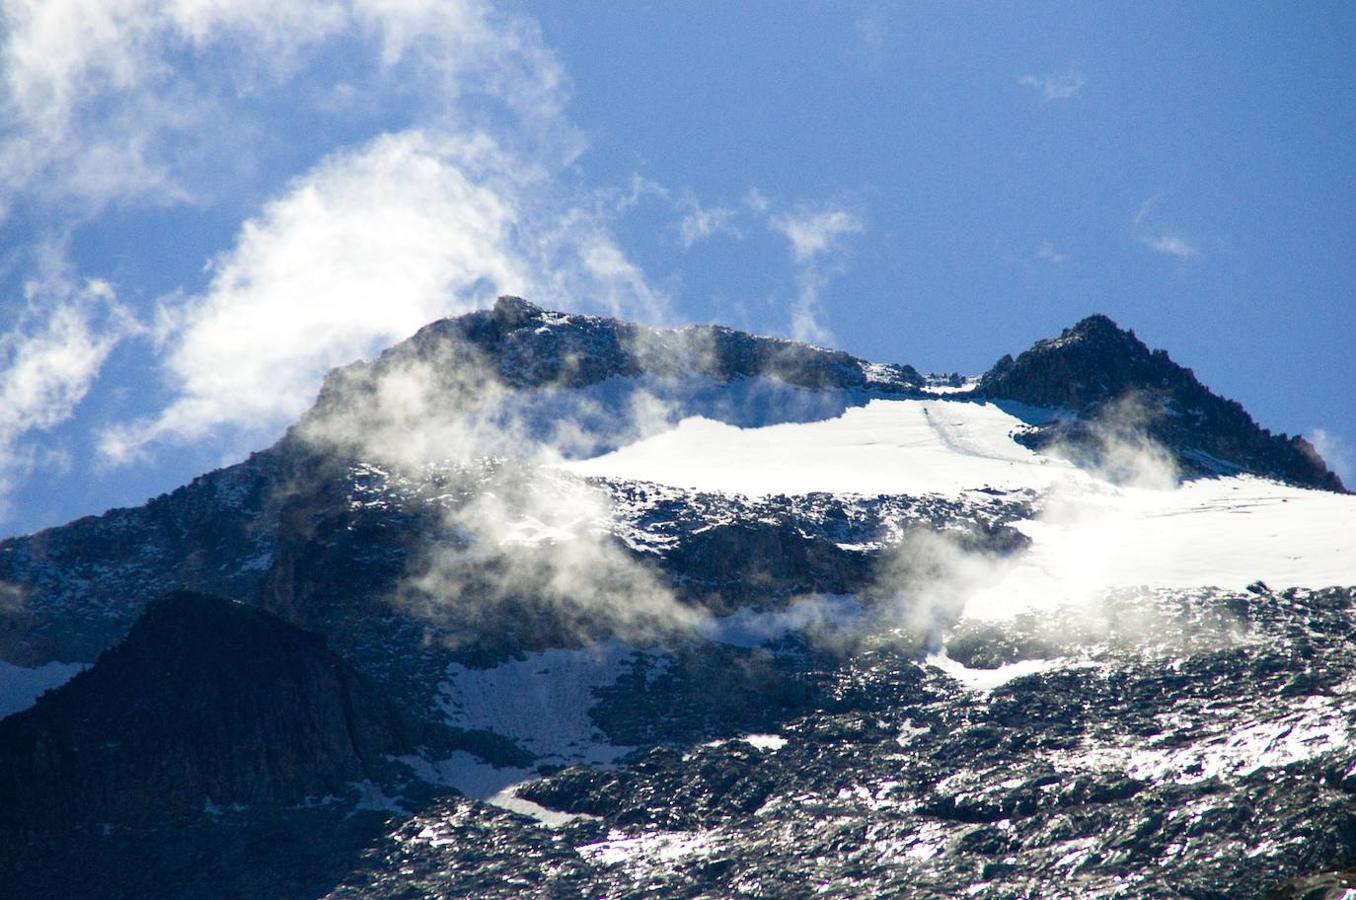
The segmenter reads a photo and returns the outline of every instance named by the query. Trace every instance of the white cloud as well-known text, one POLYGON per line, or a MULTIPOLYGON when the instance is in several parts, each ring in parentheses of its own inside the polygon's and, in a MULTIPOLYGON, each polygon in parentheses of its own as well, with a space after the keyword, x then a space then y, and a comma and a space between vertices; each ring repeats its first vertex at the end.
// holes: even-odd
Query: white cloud
POLYGON ((175 169, 177 152, 165 143, 170 136, 205 141, 232 123, 218 114, 222 101, 251 89, 253 83, 284 78, 303 49, 333 34, 344 20, 342 3, 282 4, 264 0, 16 0, 2 0, 0 11, 7 25, 0 51, 3 80, 0 84, 0 182, 7 195, 36 194, 46 203, 71 204, 88 213, 108 202, 128 198, 181 203, 192 196, 187 181, 175 169), (198 56, 227 42, 237 65, 194 84, 170 63, 173 56, 198 56))
POLYGON ((684 248, 689 248, 698 242, 706 240, 718 234, 724 234, 737 238, 743 235, 734 223, 738 212, 732 208, 721 206, 703 207, 691 196, 679 202, 679 208, 686 211, 679 223, 680 234, 684 248))
POLYGON ((1067 262, 1071 259, 1070 255, 1059 250, 1055 246, 1051 241, 1045 240, 1036 250, 1036 258, 1042 261, 1057 265, 1067 262))
POLYGON ((744 203, 751 211, 760 215, 765 214, 770 207, 770 200, 755 186, 749 188, 745 196, 744 203))
POLYGON ((1314 447, 1330 468, 1342 481, 1349 490, 1356 490, 1356 451, 1345 439, 1325 428, 1317 427, 1312 430, 1310 439, 1314 447))
POLYGON ((1030 74, 1020 76, 1017 80, 1018 84, 1038 91, 1043 102, 1047 103, 1070 100, 1086 85, 1086 78, 1081 72, 1071 69, 1064 72, 1039 76, 1030 74))
POLYGON ((1180 260, 1188 260, 1201 254, 1197 245, 1179 233, 1152 228, 1149 224, 1153 213, 1159 202, 1159 195, 1154 195, 1143 203, 1132 219, 1132 234, 1135 240, 1157 253, 1174 257, 1180 260))
POLYGON ((793 339, 816 344, 831 344, 834 336, 823 320, 823 309, 820 300, 821 292, 841 266, 831 257, 839 248, 843 236, 862 232, 865 226, 856 214, 842 207, 812 207, 800 206, 794 212, 769 215, 769 226, 788 240, 793 258, 797 265, 797 296, 791 307, 790 334, 793 339))
POLYGON ((89 390, 107 358, 117 344, 137 327, 108 284, 96 280, 75 285, 61 272, 25 285, 26 311, 15 328, 0 338, 0 512, 16 480, 29 473, 40 461, 44 452, 24 441, 32 433, 50 429, 70 418, 89 390))
POLYGON ((244 0, 0 0, 8 28, 0 40, 0 197, 26 197, 54 233, 65 234, 116 202, 211 205, 232 189, 230 169, 250 173, 255 144, 305 142, 275 111, 279 101, 298 113, 378 121, 377 111, 397 109, 404 123, 331 152, 281 190, 239 230, 232 247, 213 261, 207 286, 161 298, 156 347, 172 399, 158 414, 105 431, 100 444, 108 460, 129 460, 159 441, 199 441, 233 428, 257 441, 306 408, 327 368, 370 353, 433 319, 483 305, 500 290, 564 305, 588 304, 649 319, 666 316, 667 301, 615 244, 608 225, 620 213, 559 177, 584 145, 564 114, 568 80, 531 19, 500 13, 483 0, 319 0, 305 4, 244 0), (334 51, 352 63, 334 78, 334 51))
POLYGON ((1165 233, 1156 235, 1144 235, 1139 238, 1140 242, 1155 252, 1185 260, 1199 255, 1199 249, 1180 235, 1172 233, 1165 233))
POLYGON ((792 213, 778 214, 771 217, 770 222, 773 229, 784 235, 790 243, 795 258, 804 263, 833 249, 841 236, 863 231, 864 227, 860 220, 849 211, 840 207, 814 210, 802 209, 792 213))
POLYGON ((157 417, 107 430, 100 449, 112 461, 128 461, 155 441, 196 441, 230 427, 255 441, 267 437, 308 408, 327 370, 371 354, 433 320, 487 305, 499 293, 516 293, 559 305, 585 303, 612 313, 653 320, 666 316, 667 299, 649 287, 641 270, 614 244, 604 216, 581 206, 556 207, 550 181, 485 135, 459 139, 411 131, 386 135, 325 160, 243 226, 233 248, 213 263, 211 283, 200 296, 166 298, 160 331, 166 373, 176 395, 157 417))
POLYGON ((93 216, 109 203, 125 201, 159 204, 203 202, 202 190, 223 190, 231 167, 250 172, 251 129, 269 130, 254 102, 264 95, 298 104, 305 95, 292 82, 341 38, 351 43, 344 53, 361 61, 364 83, 324 92, 314 105, 334 112, 336 96, 356 108, 361 90, 402 97, 401 108, 420 106, 441 125, 465 131, 468 113, 460 101, 467 96, 490 97, 514 119, 515 137, 566 158, 580 150, 578 136, 559 118, 565 95, 564 73, 528 20, 500 15, 481 0, 315 0, 305 3, 235 0, 0 0, 0 13, 7 25, 0 48, 0 188, 7 197, 31 196, 66 215, 93 216))
POLYGON ((493 184, 503 163, 492 143, 441 141, 416 131, 379 137, 365 146, 327 159, 241 228, 235 247, 214 263, 211 283, 201 297, 177 298, 166 308, 161 337, 168 350, 164 364, 178 396, 157 419, 108 433, 103 450, 115 460, 157 437, 198 440, 222 424, 251 424, 265 431, 305 410, 325 370, 372 352, 375 345, 404 337, 432 319, 485 302, 496 290, 519 286, 527 280, 520 261, 506 251, 507 234, 517 217, 510 190, 493 184))

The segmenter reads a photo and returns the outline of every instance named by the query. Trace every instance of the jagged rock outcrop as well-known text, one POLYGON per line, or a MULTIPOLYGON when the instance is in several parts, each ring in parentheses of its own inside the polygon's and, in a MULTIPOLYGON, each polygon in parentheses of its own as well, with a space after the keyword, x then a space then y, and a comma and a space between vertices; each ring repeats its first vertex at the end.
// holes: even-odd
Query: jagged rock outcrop
POLYGON ((1141 340, 1103 315, 1090 315, 1056 338, 1040 341, 1015 359, 1006 355, 983 376, 976 395, 1046 408, 1061 408, 1076 414, 1076 418, 1049 423, 1024 436, 1024 442, 1036 449, 1059 448, 1076 458, 1099 464, 1108 444, 1149 438, 1171 451, 1184 473, 1211 475, 1247 471, 1272 477, 1301 486, 1342 492, 1345 488, 1309 443, 1299 436, 1275 435, 1258 425, 1239 403, 1214 394, 1188 369, 1173 362, 1164 350, 1150 350, 1141 340))

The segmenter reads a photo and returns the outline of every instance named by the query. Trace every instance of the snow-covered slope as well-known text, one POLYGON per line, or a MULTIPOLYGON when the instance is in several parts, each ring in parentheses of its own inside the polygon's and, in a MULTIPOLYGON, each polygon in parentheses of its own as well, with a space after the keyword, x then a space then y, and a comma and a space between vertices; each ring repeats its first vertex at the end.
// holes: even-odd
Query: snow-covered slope
MULTIPOLYGON (((1035 453, 1013 441, 1011 435, 1028 424, 995 404, 925 400, 873 400, 863 407, 849 409, 836 418, 755 428, 741 428, 697 416, 683 419, 676 428, 605 455, 562 466, 575 474, 649 481, 694 489, 752 495, 803 494, 820 492, 869 495, 947 493, 987 486, 1008 490, 1027 488, 1043 489, 1057 481, 1078 477, 1072 464, 1035 453)), ((1025 410, 1030 415, 1045 418, 1051 414, 1038 410, 1025 410)))
POLYGON ((1297 488, 1249 475, 1176 482, 1143 447, 1138 483, 1118 484, 1060 458, 1033 452, 1012 439, 1033 423, 1055 417, 1059 412, 970 401, 879 400, 827 420, 743 429, 697 417, 684 419, 672 430, 598 457, 560 466, 574 474, 651 481, 697 490, 755 495, 836 494, 957 494, 983 488, 1035 491, 1041 498, 1037 516, 1017 526, 1033 540, 1029 551, 995 571, 993 581, 976 596, 971 614, 1005 614, 1037 604, 1083 600, 1107 588, 1132 586, 1240 588, 1259 580, 1275 585, 1327 586, 1356 584, 1356 495, 1297 488))

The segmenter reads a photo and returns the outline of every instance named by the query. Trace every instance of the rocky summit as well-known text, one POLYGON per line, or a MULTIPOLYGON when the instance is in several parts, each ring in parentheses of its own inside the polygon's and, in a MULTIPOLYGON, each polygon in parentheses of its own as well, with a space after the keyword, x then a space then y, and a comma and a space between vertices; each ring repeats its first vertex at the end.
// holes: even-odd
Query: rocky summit
POLYGON ((1304 486, 1340 491, 1345 488, 1309 443, 1299 436, 1275 435, 1257 425, 1239 403, 1217 396, 1198 381, 1192 371, 1173 362, 1164 350, 1151 351, 1130 331, 1122 330, 1106 316, 1092 315, 1053 339, 1040 342, 1014 359, 1005 355, 981 380, 979 392, 997 400, 1012 400, 1040 407, 1068 409, 1073 414, 1023 436, 1030 447, 1056 447, 1095 458, 1108 433, 1146 437, 1171 450, 1183 471, 1199 474, 1254 472, 1304 486))
POLYGON ((1356 860, 1356 502, 1304 439, 1272 435, 1166 355, 1098 315, 969 379, 711 326, 665 329, 545 310, 504 297, 492 309, 434 323, 378 357, 330 373, 313 408, 275 445, 147 503, 0 543, 0 676, 11 715, 0 721, 0 897, 990 897, 1335 898, 1349 895, 1356 860))

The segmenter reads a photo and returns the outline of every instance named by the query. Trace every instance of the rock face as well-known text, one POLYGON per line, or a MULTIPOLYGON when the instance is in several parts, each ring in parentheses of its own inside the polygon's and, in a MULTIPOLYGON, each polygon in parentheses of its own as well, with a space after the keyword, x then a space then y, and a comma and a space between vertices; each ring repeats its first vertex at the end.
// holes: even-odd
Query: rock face
POLYGON ((323 639, 242 604, 198 594, 177 591, 151 604, 124 642, 103 654, 96 665, 40 699, 35 706, 0 722, 0 828, 11 834, 96 822, 130 826, 198 816, 211 807, 288 805, 347 793, 353 783, 381 777, 387 755, 412 752, 424 734, 343 661, 326 650, 323 639))
POLYGON ((1175 364, 1163 350, 1150 351, 1131 331, 1123 330, 1105 315, 1090 315, 1057 338, 1041 341, 1014 359, 1007 355, 982 377, 977 394, 996 400, 1011 400, 1037 407, 1066 409, 1076 417, 1041 427, 1024 438, 1035 449, 1058 447, 1096 463, 1105 452, 1106 442, 1147 437, 1171 450, 1184 473, 1210 475, 1249 471, 1303 486, 1340 492, 1345 487, 1304 438, 1275 435, 1257 425, 1239 403, 1217 396, 1198 381, 1191 370, 1175 364))

